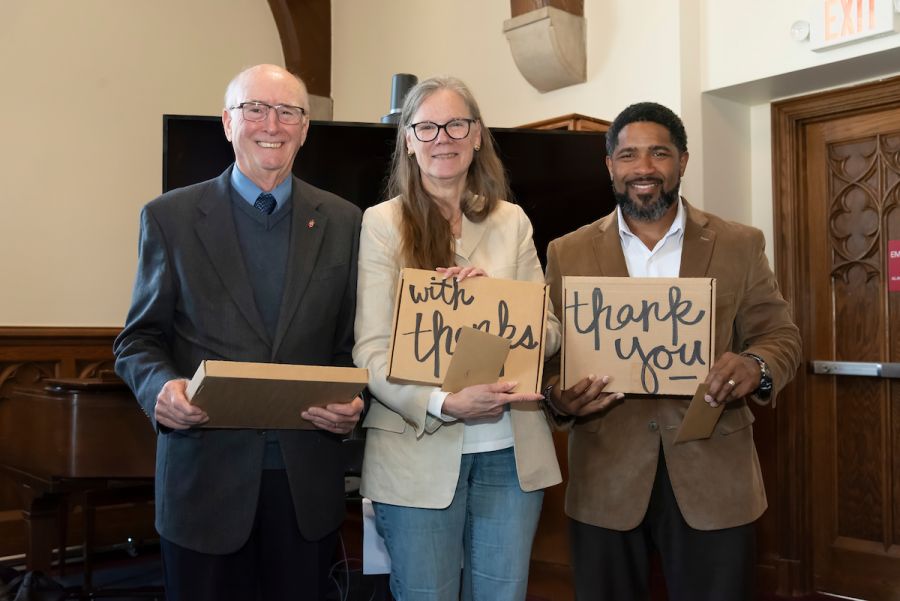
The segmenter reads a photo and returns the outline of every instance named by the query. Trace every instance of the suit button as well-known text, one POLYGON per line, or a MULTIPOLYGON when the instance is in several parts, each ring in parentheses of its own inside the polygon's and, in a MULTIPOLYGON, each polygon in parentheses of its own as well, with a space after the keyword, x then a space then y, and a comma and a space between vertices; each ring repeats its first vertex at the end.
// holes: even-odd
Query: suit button
POLYGON ((655 420, 651 420, 648 425, 649 430, 652 432, 656 432, 659 428, 658 424, 655 420))
POLYGON ((264 436, 268 433, 264 430, 259 430, 258 433, 259 436, 264 436))

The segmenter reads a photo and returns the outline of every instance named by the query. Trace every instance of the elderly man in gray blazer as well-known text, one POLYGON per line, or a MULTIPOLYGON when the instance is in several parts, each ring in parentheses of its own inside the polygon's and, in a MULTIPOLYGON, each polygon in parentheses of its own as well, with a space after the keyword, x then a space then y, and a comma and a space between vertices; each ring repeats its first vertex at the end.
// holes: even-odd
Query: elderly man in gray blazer
POLYGON ((156 526, 161 536, 167 600, 322 599, 339 527, 344 515, 341 438, 359 419, 363 401, 312 409, 304 414, 318 429, 276 431, 199 429, 209 418, 185 398, 185 386, 201 361, 208 359, 323 365, 351 365, 360 211, 352 204, 293 177, 290 170, 308 132, 308 97, 303 81, 278 66, 261 64, 239 73, 226 89, 223 128, 235 151, 236 163, 215 179, 169 192, 146 205, 142 211, 137 275, 127 323, 115 343, 116 370, 129 385, 157 431, 156 526))

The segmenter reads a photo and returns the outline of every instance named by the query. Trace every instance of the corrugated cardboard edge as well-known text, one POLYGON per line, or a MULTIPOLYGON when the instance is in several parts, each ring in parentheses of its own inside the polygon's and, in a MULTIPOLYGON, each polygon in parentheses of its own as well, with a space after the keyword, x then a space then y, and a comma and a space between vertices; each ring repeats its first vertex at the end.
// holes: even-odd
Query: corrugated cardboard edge
POLYGON ((194 375, 189 382, 186 389, 186 397, 190 402, 193 398, 202 387, 202 383, 205 379, 206 364, 206 360, 200 361, 200 363, 194 375))
POLYGON ((542 325, 539 349, 539 364, 534 385, 533 392, 537 393, 541 392, 543 379, 543 371, 546 359, 545 352, 547 325, 549 306, 549 286, 544 283, 544 298, 542 314, 542 325))
POLYGON ((565 359, 566 353, 566 333, 568 329, 566 326, 566 320, 567 318, 565 309, 566 301, 568 297, 567 288, 567 280, 569 276, 562 276, 562 293, 561 300, 562 306, 560 308, 562 319, 560 320, 561 336, 560 361, 560 377, 559 386, 560 390, 565 390, 570 386, 567 384, 566 369, 565 370, 566 363, 565 359))
POLYGON ((710 329, 709 342, 710 350, 709 369, 711 369, 715 360, 717 359, 715 344, 716 346, 716 307, 717 303, 716 288, 717 283, 715 278, 710 278, 711 294, 711 298, 710 309, 711 313, 709 322, 710 324, 710 329))
POLYGON ((392 376, 394 365, 393 361, 394 357, 394 344, 397 332, 399 317, 399 306, 405 279, 405 274, 408 268, 403 268, 400 272, 395 296, 395 300, 392 311, 393 315, 392 319, 391 338, 389 342, 389 357, 388 357, 386 378, 388 381, 400 383, 405 381, 392 376))

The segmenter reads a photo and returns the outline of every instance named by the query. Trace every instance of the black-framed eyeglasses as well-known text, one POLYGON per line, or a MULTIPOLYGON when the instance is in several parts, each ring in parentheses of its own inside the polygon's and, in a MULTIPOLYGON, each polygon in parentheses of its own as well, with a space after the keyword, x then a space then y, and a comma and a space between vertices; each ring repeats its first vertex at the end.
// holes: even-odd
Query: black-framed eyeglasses
POLYGON ((307 114, 306 109, 297 106, 287 105, 271 105, 257 101, 248 101, 229 108, 229 110, 240 109, 245 120, 255 122, 265 120, 268 116, 270 109, 274 109, 279 122, 286 125, 294 125, 300 123, 303 118, 307 114))
POLYGON ((443 124, 439 124, 429 121, 425 121, 412 124, 408 126, 412 129, 416 138, 422 142, 429 142, 435 140, 438 136, 442 128, 450 138, 457 140, 464 139, 469 135, 472 124, 477 122, 477 119, 467 118, 460 118, 451 120, 443 124))

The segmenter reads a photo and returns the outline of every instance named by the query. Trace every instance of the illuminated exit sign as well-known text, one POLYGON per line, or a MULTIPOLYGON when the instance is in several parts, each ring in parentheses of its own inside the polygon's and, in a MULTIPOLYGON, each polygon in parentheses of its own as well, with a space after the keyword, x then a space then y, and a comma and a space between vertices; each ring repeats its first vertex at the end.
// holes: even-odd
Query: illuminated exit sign
POLYGON ((810 4, 811 8, 810 23, 810 40, 812 49, 819 51, 873 37, 894 33, 894 13, 892 0, 813 0, 810 4))

